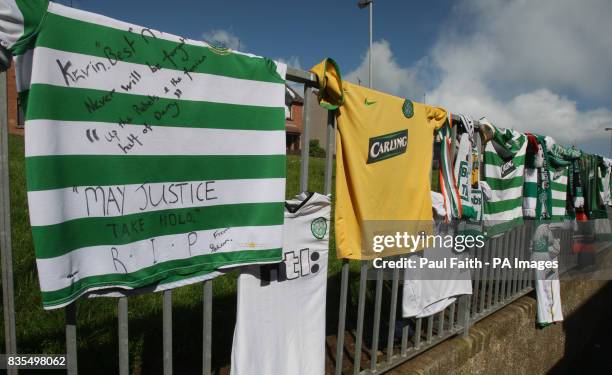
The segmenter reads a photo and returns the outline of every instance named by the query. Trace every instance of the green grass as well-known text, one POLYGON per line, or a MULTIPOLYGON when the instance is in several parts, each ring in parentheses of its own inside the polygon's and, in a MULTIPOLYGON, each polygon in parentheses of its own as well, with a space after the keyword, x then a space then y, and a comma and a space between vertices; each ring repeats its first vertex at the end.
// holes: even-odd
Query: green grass
MULTIPOLYGON (((65 353, 64 310, 43 311, 42 306, 28 214, 23 137, 11 135, 9 139, 10 163, 12 239, 18 349, 19 353, 65 353)), ((98 298, 77 301, 77 311, 78 359, 80 372, 86 374, 108 374, 117 372, 117 299, 98 298)), ((129 298, 129 325, 130 363, 134 374, 161 374, 162 358, 162 293, 154 293, 129 298)), ((173 289, 174 366, 177 374, 190 373, 201 367, 202 333, 202 284, 173 289)), ((213 280, 214 303, 213 308, 213 369, 228 365, 236 310, 236 272, 213 280)), ((332 224, 329 272, 328 301, 328 333, 333 333, 337 322, 338 286, 338 274, 343 263, 335 257, 334 233, 332 224)), ((309 191, 323 192, 325 159, 309 158, 309 191)), ((298 156, 287 156, 287 198, 299 193, 300 160, 298 156)), ((351 262, 351 273, 358 273, 358 262, 351 262)))

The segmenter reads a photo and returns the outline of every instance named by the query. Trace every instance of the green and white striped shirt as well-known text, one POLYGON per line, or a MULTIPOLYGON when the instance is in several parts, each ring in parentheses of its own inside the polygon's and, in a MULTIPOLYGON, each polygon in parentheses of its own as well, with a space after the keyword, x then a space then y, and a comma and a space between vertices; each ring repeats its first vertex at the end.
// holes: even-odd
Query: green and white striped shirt
POLYGON ((491 190, 490 198, 484 201, 484 220, 487 236, 496 236, 522 223, 523 219, 522 207, 525 157, 527 143, 525 135, 510 129, 503 130, 496 128, 493 139, 486 144, 484 156, 485 180, 491 190))
MULTIPOLYGON (((572 198, 569 193, 570 189, 570 168, 573 162, 581 157, 581 151, 574 149, 561 146, 556 143, 553 138, 546 136, 547 150, 547 158, 551 169, 552 210, 552 216, 553 220, 564 220, 572 216, 574 212, 568 212, 567 207, 573 207, 572 198), (570 202, 568 204, 568 197, 570 202)), ((580 200, 582 197, 582 193, 577 191, 580 195, 580 200)))
POLYGON ((285 138, 284 125, 285 65, 257 56, 236 52, 56 4, 39 1, 11 0, 0 15, 0 41, 16 55, 19 90, 27 103, 25 140, 28 196, 32 229, 44 307, 48 309, 64 306, 89 291, 143 288, 160 290, 209 278, 219 269, 233 265, 280 262, 285 188, 285 138))

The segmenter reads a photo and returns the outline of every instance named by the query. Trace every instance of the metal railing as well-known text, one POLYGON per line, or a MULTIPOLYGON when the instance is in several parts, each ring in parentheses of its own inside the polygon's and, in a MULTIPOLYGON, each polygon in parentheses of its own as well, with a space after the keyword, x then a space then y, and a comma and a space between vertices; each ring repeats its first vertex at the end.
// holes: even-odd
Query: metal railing
MULTIPOLYGON (((529 273, 525 272, 504 271, 488 266, 472 271, 473 294, 460 296, 441 312, 422 318, 396 318, 396 310, 398 299, 398 287, 403 276, 398 269, 394 269, 391 280, 386 281, 390 286, 391 291, 385 299, 381 298, 382 281, 380 269, 377 273, 375 289, 373 322, 369 341, 371 345, 369 351, 369 360, 361 359, 368 351, 363 350, 364 341, 364 314, 367 286, 367 262, 362 261, 359 283, 359 293, 358 312, 354 355, 352 363, 352 374, 379 374, 399 365, 441 342, 458 334, 467 335, 471 325, 532 290, 529 273), (380 313, 383 306, 389 306, 389 315, 387 328, 385 353, 378 352, 378 340, 380 325, 380 313), (401 327, 401 333, 398 341, 397 327, 401 327)), ((513 229, 500 237, 487 241, 482 249, 471 249, 472 256, 490 263, 492 257, 497 255, 525 259, 529 257, 525 250, 530 239, 528 225, 513 229)), ((346 373, 347 365, 342 360, 342 354, 346 346, 343 337, 345 322, 346 297, 341 302, 335 375, 346 373)), ((342 274, 341 295, 345 296, 348 283, 346 271, 342 274)))
MULTIPOLYGON (((376 271, 375 282, 368 282, 368 262, 343 260, 340 273, 335 355, 328 355, 336 374, 375 374, 382 373, 407 361, 420 353, 457 334, 467 335, 471 325, 532 290, 531 276, 528 272, 503 270, 486 267, 472 272, 473 294, 461 296, 441 312, 430 317, 405 319, 398 316, 398 295, 402 273, 397 269, 393 271, 391 280, 384 280, 382 270, 376 271), (351 268, 359 268, 357 299, 356 305, 349 304, 351 268), (373 289, 374 298, 368 298, 373 289)), ((0 139, 0 200, 0 232, 2 251, 2 275, 5 339, 7 355, 17 353, 12 267, 6 107, 6 89, 0 91, 0 112, 2 116, 0 139)), ((312 119, 313 93, 316 82, 311 73, 288 68, 287 80, 304 84, 304 122, 302 138, 300 188, 303 192, 308 190, 309 142, 312 119)), ((499 238, 488 240, 484 248, 473 250, 473 255, 481 259, 490 259, 495 256, 502 255, 528 259, 527 246, 533 230, 531 226, 526 225, 513 229, 499 238)), ((201 374, 210 375, 212 370, 212 318, 214 306, 212 280, 203 281, 202 303, 203 307, 202 358, 201 374)), ((130 370, 129 358, 129 297, 117 299, 118 359, 119 375, 128 375, 130 370)), ((162 330, 163 375, 173 374, 172 291, 163 291, 162 330)), ((65 307, 65 332, 68 375, 77 375, 77 318, 75 304, 65 307)), ((327 119, 327 134, 324 185, 324 194, 331 194, 335 135, 334 115, 329 111, 327 119)), ((567 231, 563 236, 563 249, 570 249, 571 232, 567 231)), ((6 87, 6 75, 2 72, 0 87, 6 87)), ((327 319, 336 319, 335 313, 328 310, 327 319)), ((569 259, 573 254, 564 252, 562 256, 569 259)), ((17 374, 14 369, 8 374, 17 374)))

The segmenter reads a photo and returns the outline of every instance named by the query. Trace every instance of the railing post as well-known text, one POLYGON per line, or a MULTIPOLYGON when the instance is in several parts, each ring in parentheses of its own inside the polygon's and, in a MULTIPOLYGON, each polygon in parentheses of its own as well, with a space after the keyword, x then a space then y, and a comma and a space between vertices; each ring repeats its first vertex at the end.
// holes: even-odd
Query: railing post
POLYGON ((360 276, 358 298, 358 305, 357 326, 355 342, 354 364, 353 375, 359 375, 361 368, 361 356, 363 333, 363 326, 365 314, 365 305, 367 282, 368 261, 361 260, 360 269, 360 276))
POLYGON ((173 369, 172 328, 172 291, 168 290, 163 292, 163 362, 163 375, 172 375, 173 369))
POLYGON ((212 280, 205 280, 203 286, 203 375, 211 375, 211 360, 212 338, 212 280))
POLYGON ((304 86, 304 102, 303 125, 303 129, 301 139, 301 162, 300 185, 301 192, 308 191, 309 158, 309 150, 311 113, 311 106, 313 91, 312 87, 306 84, 304 86))
POLYGON ((345 331, 347 296, 348 287, 349 265, 349 261, 344 258, 342 266, 341 273, 340 296, 339 307, 338 328, 337 339, 335 375, 341 375, 342 373, 343 355, 345 331))
POLYGON ((469 334, 470 322, 471 324, 470 315, 470 295, 463 295, 458 298, 458 320, 459 324, 463 327, 462 333, 462 337, 467 337, 469 334))
POLYGON ((393 269, 392 283, 391 298, 389 319, 389 323, 387 341, 387 362, 391 363, 393 355, 393 348, 394 338, 396 317, 396 313, 398 296, 399 278, 400 273, 398 268, 393 269))
POLYGON ((426 340, 427 344, 431 344, 432 343, 433 335, 433 329, 434 315, 430 315, 426 318, 427 320, 427 325, 426 340))
POLYGON ((74 302, 69 305, 65 307, 65 326, 66 340, 67 372, 68 375, 78 375, 77 356, 77 346, 76 323, 76 302, 74 302))
MULTIPOLYGON (((472 271, 471 276, 473 283, 472 306, 472 316, 478 311, 477 304, 480 291, 480 279, 481 269, 476 269, 472 271)), ((478 255, 480 249, 477 247, 472 247, 470 250, 470 257, 473 253, 473 258, 478 259, 482 259, 482 257, 479 258, 478 255)), ((452 324, 451 327, 452 329, 452 324)))
POLYGON ((490 241, 491 246, 490 257, 489 259, 491 263, 488 267, 490 276, 488 294, 488 309, 492 308, 496 303, 494 295, 495 290, 498 277, 497 276, 497 271, 492 265, 492 259, 497 256, 499 256, 501 246, 503 246, 501 237, 498 237, 491 240, 490 241))
MULTIPOLYGON (((422 330, 422 324, 423 318, 416 318, 415 330, 414 337, 414 348, 416 349, 420 349, 421 344, 422 330)), ((402 343, 402 354, 406 354, 407 342, 407 338, 409 329, 407 325, 403 330, 402 343)))
MULTIPOLYGON (((489 272, 489 267, 483 264, 483 265, 480 271, 481 273, 480 299, 479 304, 479 312, 480 314, 484 313, 486 307, 485 302, 488 285, 490 282, 489 272)), ((487 239, 481 253, 483 261, 490 261, 490 256, 492 243, 492 239, 487 239)))
POLYGON ((382 268, 376 269, 376 283, 374 309, 374 317, 371 349, 370 353, 371 359, 370 368, 373 372, 376 370, 378 357, 378 349, 380 329, 380 324, 382 304, 383 271, 382 268))
MULTIPOLYGON (((3 309, 4 317, 5 343, 6 354, 17 354, 15 319, 14 288, 11 234, 11 218, 10 191, 8 149, 7 74, 5 71, 0 74, 0 190, 0 245, 2 252, 1 262, 2 272, 3 309)), ((6 374, 12 375, 17 373, 17 369, 9 369, 6 374)))
POLYGON ((119 375, 129 375, 129 350, 128 317, 128 297, 121 297, 118 301, 118 333, 119 355, 119 375))
POLYGON ((335 116, 333 111, 328 111, 327 124, 327 134, 326 157, 325 171, 324 190, 324 194, 331 194, 332 185, 333 163, 335 151, 335 116))

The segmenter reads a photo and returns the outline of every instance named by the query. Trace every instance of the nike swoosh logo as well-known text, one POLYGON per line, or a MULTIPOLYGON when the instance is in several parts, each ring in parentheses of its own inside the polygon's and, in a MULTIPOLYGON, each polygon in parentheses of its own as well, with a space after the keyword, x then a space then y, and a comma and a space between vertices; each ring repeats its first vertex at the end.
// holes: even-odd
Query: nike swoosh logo
POLYGON ((365 97, 365 102, 364 102, 366 106, 369 106, 378 103, 375 101, 368 101, 367 97, 366 99, 365 97))

